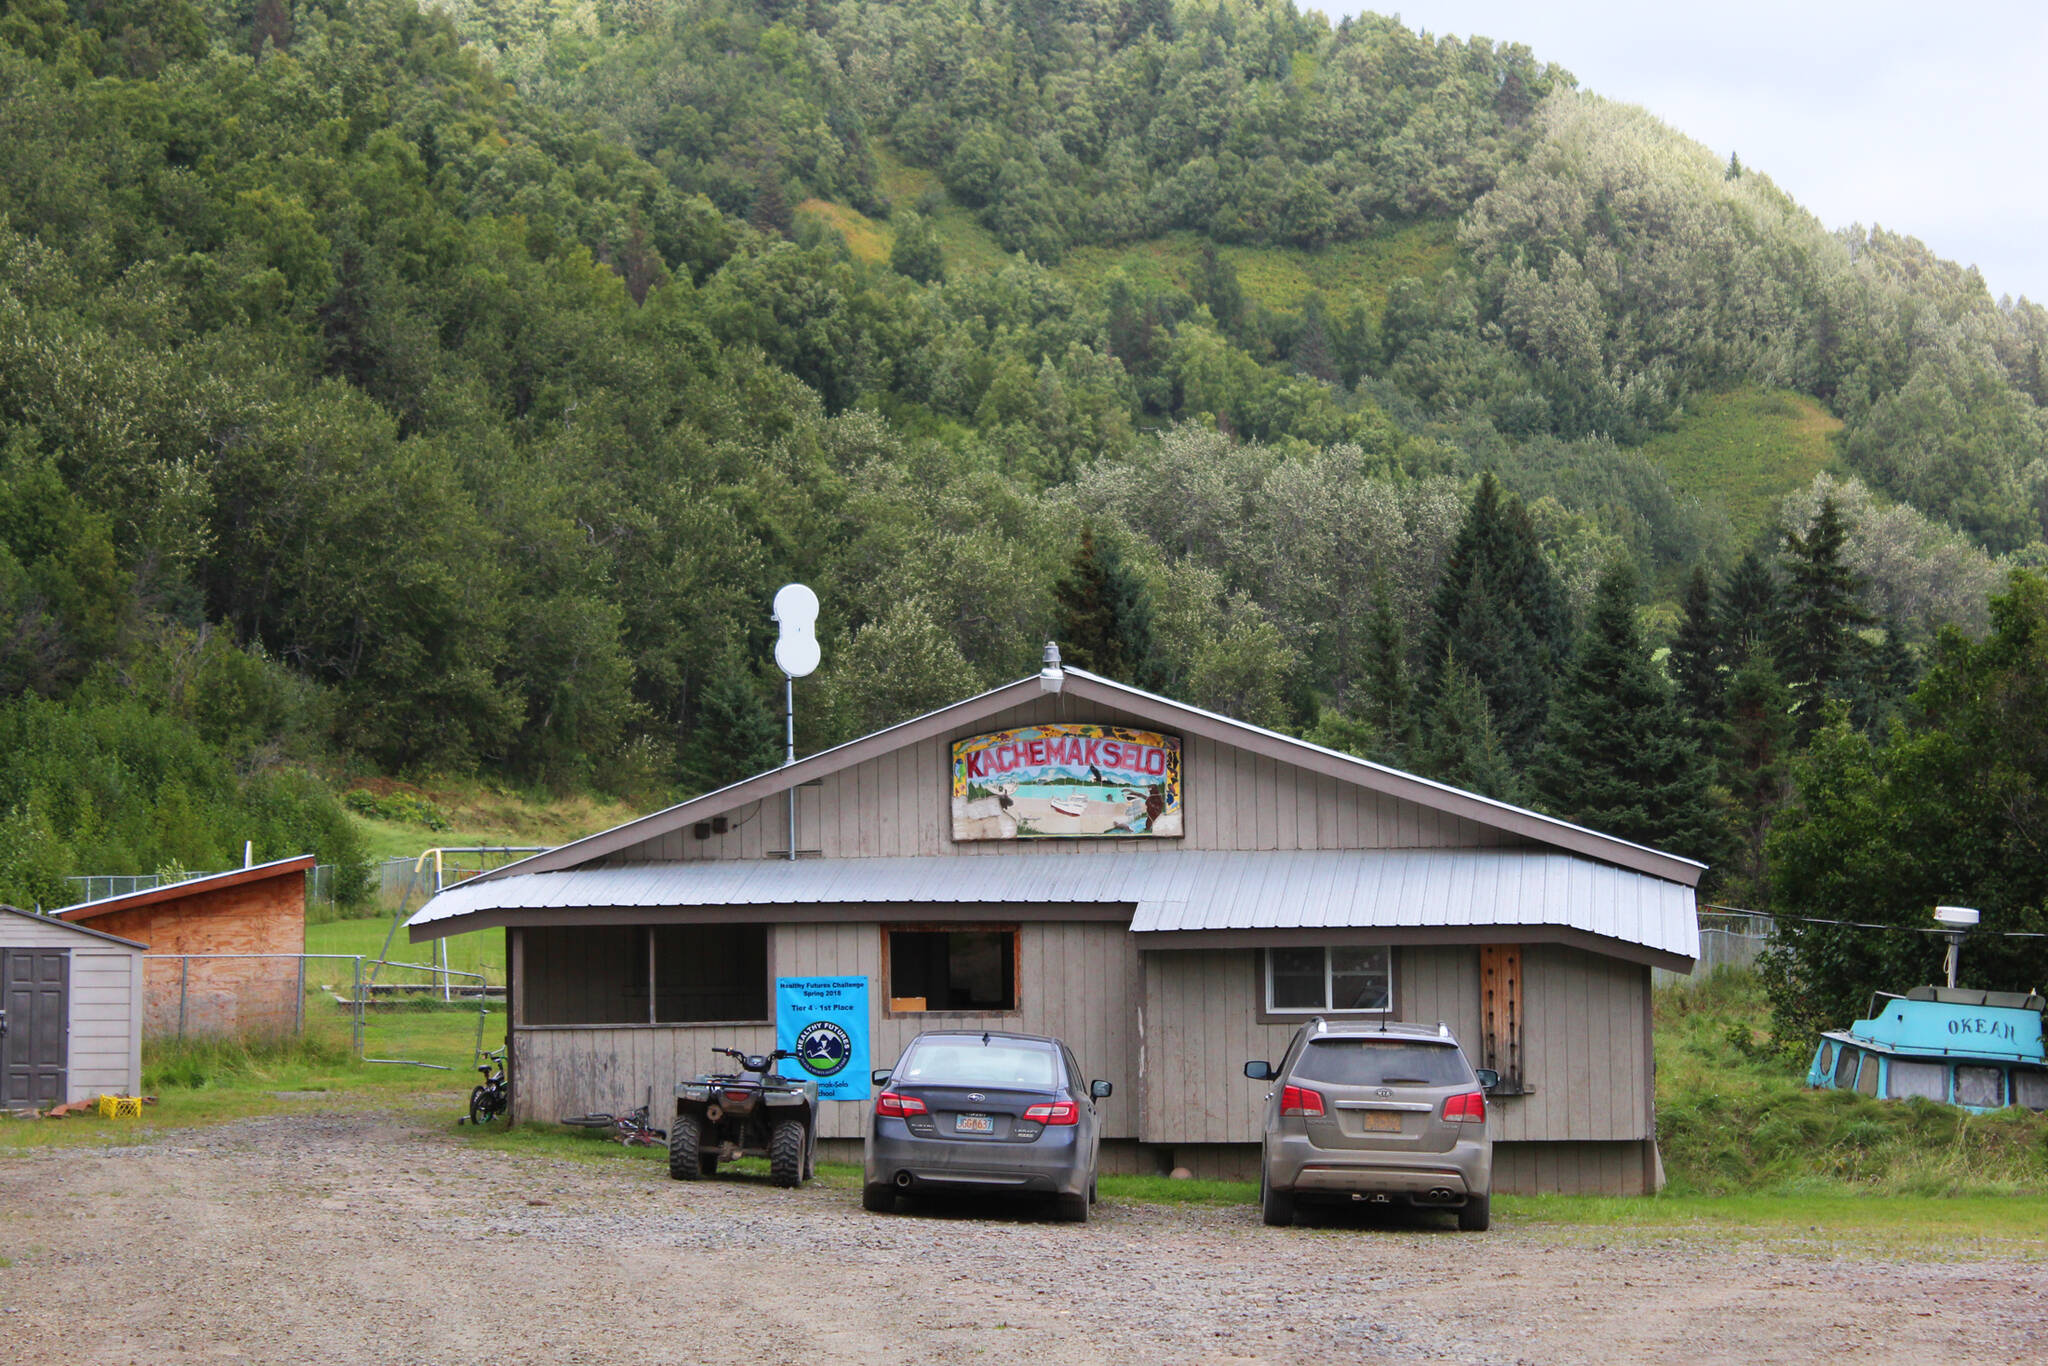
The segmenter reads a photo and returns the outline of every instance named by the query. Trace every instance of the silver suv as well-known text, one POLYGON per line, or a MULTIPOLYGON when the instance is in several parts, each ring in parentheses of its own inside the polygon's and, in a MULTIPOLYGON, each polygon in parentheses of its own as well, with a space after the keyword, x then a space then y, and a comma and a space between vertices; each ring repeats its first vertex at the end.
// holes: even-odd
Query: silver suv
POLYGON ((1261 1186, 1264 1221, 1271 1226, 1292 1223, 1298 1201, 1367 1201, 1455 1209, 1462 1231, 1485 1230, 1490 1218, 1491 1140, 1488 1133, 1486 1094, 1499 1080, 1488 1068, 1475 1073, 1446 1026, 1314 1019, 1297 1031, 1278 1067, 1260 1060, 1245 1063, 1245 1076, 1274 1083, 1265 1110, 1261 1186))

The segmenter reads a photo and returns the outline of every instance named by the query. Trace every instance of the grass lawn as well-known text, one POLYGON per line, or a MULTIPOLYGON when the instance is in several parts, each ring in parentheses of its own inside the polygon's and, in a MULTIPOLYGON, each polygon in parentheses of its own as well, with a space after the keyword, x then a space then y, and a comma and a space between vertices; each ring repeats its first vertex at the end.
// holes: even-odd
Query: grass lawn
MULTIPOLYGON (((308 924, 305 952, 315 954, 338 954, 376 958, 391 928, 391 915, 308 924)), ((445 940, 448 955, 447 966, 456 971, 481 972, 492 985, 505 985, 508 959, 504 931, 499 927, 451 937, 445 940)), ((432 965, 436 946, 432 942, 412 944, 402 924, 391 938, 389 961, 432 965)), ((380 981, 413 982, 429 980, 429 974, 388 969, 378 977, 380 981)), ((346 995, 349 967, 348 963, 329 963, 323 970, 343 975, 336 984, 346 995)), ((323 968, 308 964, 308 981, 314 981, 323 968)))

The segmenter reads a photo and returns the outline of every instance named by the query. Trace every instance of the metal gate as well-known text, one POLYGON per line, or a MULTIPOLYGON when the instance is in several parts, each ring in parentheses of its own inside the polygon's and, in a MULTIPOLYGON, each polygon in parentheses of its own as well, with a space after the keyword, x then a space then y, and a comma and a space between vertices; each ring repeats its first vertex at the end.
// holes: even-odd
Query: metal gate
POLYGON ((62 1103, 66 1098, 68 1027, 68 949, 38 948, 0 949, 0 1109, 26 1109, 62 1103))

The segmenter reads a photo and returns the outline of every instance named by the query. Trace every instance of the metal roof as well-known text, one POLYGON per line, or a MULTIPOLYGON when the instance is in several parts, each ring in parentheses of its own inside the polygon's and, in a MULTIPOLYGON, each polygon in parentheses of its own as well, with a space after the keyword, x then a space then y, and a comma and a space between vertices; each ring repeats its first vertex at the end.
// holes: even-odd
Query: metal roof
POLYGON ((55 910, 49 913, 67 921, 95 919, 109 914, 224 889, 252 882, 310 871, 318 862, 314 855, 301 855, 219 873, 198 876, 95 901, 83 902, 55 910))
POLYGON ((487 911, 856 904, 1130 904, 1134 933, 1165 936, 1178 932, 1524 926, 1569 929, 1693 959, 1699 954, 1695 893, 1686 885, 1567 854, 1525 849, 1462 850, 1081 852, 1069 855, 972 858, 910 857, 648 863, 529 873, 457 885, 437 895, 408 920, 416 929, 487 911))

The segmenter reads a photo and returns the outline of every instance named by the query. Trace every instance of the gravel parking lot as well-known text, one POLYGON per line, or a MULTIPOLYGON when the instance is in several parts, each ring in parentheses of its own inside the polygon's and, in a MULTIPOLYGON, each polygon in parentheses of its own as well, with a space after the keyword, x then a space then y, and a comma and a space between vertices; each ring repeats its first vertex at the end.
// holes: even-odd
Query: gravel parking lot
POLYGON ((2048 1360, 2048 1264, 2032 1259, 1894 1258, 1776 1235, 1758 1240, 1531 1226, 1498 1214, 1491 1234, 1459 1236, 1444 1219, 1265 1230, 1251 1208, 1205 1209, 1105 1202, 1087 1227, 1000 1205, 887 1218, 864 1214, 852 1189, 777 1190, 756 1179, 672 1184, 657 1164, 625 1154, 597 1164, 475 1148, 414 1114, 326 1114, 241 1121, 133 1147, 0 1153, 0 1358, 11 1362, 302 1361, 392 1362, 938 1362, 1015 1357, 1041 1362, 1709 1362, 1713 1361, 2032 1362, 2048 1360))

